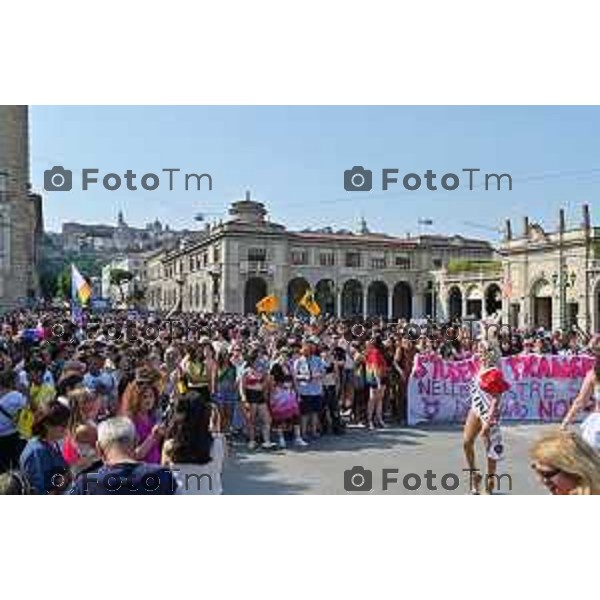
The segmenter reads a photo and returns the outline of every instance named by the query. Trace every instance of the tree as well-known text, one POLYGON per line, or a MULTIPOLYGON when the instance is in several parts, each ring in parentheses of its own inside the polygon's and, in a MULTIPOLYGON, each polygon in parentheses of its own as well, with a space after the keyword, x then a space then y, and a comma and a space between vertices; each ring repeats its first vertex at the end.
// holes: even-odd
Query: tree
POLYGON ((71 267, 69 266, 62 270, 57 277, 55 290, 57 295, 63 299, 70 298, 71 294, 71 267))
POLYGON ((121 302, 125 303, 125 295, 123 285, 130 282, 134 278, 134 274, 127 270, 123 269, 112 269, 110 272, 110 284, 118 288, 119 290, 121 302))

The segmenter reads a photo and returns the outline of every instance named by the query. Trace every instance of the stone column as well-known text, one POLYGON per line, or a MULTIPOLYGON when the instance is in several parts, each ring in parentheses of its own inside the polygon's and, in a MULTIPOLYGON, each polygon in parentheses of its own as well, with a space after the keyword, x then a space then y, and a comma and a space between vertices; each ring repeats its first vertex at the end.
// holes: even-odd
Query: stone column
POLYGON ((502 293, 502 302, 501 313, 500 317, 502 323, 510 324, 510 298, 506 297, 504 291, 502 293))
POLYGON ((486 292, 486 290, 483 283, 481 285, 482 290, 481 311, 482 319, 486 319, 490 316, 487 311, 486 292))
POLYGON ((424 310, 424 296, 422 292, 416 290, 411 297, 411 312, 412 318, 422 318, 424 310))
POLYGON ((368 293, 368 288, 365 284, 363 287, 363 300, 362 313, 363 319, 367 319, 367 313, 368 305, 367 307, 368 293))
POLYGON ((391 321, 393 317, 393 289, 388 291, 387 316, 389 322, 390 321, 391 321))

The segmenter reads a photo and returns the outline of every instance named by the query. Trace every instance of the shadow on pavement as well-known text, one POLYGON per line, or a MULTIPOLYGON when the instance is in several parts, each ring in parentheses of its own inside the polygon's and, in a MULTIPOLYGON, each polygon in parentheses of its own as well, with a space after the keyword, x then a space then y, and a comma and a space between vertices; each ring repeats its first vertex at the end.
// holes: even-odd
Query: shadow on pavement
POLYGON ((401 428, 391 428, 369 431, 365 429, 355 428, 349 428, 345 434, 337 436, 325 436, 312 443, 309 449, 318 452, 359 452, 363 450, 378 449, 385 450, 399 445, 414 446, 421 445, 421 442, 415 439, 426 435, 415 432, 410 432, 401 428))
POLYGON ((223 475, 223 485, 224 493, 228 495, 244 495, 248 494, 257 495, 280 495, 308 493, 310 486, 287 482, 277 478, 277 471, 271 467, 267 461, 254 459, 261 457, 244 452, 238 452, 227 459, 223 475), (228 486, 229 481, 232 485, 228 486))

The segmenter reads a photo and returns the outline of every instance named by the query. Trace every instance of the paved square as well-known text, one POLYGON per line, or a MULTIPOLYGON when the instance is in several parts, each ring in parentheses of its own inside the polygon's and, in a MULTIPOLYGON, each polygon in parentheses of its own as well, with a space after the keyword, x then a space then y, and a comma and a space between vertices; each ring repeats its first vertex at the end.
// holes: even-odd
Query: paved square
MULTIPOLYGON (((446 427, 397 427, 373 432, 351 428, 342 437, 327 436, 313 443, 306 449, 289 448, 283 451, 249 453, 244 449, 238 449, 225 465, 224 488, 226 494, 344 494, 344 471, 358 465, 372 471, 373 493, 412 494, 465 494, 468 489, 468 474, 462 471, 465 466, 462 451, 462 430, 460 426, 450 425, 446 427), (444 491, 440 479, 447 473, 457 474, 461 484, 455 491, 444 491), (421 477, 421 487, 416 491, 409 491, 402 486, 403 477, 413 472, 421 477), (382 472, 383 468, 400 470, 395 476, 399 483, 390 483, 387 493, 382 491, 382 472), (437 476, 431 483, 438 491, 428 490, 425 474, 429 468, 437 476)), ((500 493, 524 494, 546 494, 545 490, 532 473, 529 464, 528 451, 533 441, 544 432, 558 426, 545 424, 504 425, 503 431, 507 449, 506 458, 499 465, 499 473, 511 475, 512 492, 505 477, 500 484, 500 493)), ((484 468, 484 455, 482 442, 477 443, 478 468, 484 468)), ((415 484, 414 478, 408 485, 415 484)))

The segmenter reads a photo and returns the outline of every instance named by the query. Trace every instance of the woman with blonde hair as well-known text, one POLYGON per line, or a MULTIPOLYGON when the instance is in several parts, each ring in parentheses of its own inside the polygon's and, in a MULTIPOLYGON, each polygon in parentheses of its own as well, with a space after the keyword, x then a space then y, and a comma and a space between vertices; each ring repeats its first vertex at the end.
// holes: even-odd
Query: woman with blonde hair
POLYGON ((535 442, 530 452, 532 460, 532 467, 552 495, 600 495, 600 455, 576 433, 569 431, 556 430, 545 435, 535 442))
POLYGON ((501 403, 502 394, 510 388, 499 366, 500 355, 499 348, 495 344, 485 341, 479 343, 478 351, 480 362, 480 369, 469 385, 469 397, 471 405, 465 422, 463 436, 463 445, 465 457, 470 475, 470 490, 472 494, 478 494, 482 479, 482 475, 475 465, 475 442, 477 437, 481 437, 485 445, 487 457, 487 469, 485 487, 487 493, 492 493, 496 470, 497 462, 503 458, 504 448, 500 429, 501 403))

